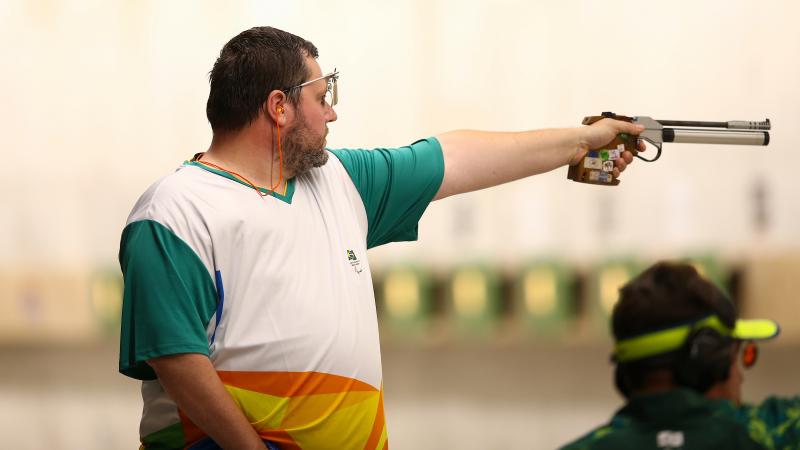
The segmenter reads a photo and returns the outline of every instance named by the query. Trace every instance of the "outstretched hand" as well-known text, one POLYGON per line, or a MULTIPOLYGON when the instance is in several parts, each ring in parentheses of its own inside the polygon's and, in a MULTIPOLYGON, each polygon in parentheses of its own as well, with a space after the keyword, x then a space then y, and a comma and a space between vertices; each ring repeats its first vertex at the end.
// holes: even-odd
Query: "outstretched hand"
MULTIPOLYGON (((586 154, 590 150, 601 148, 615 139, 618 134, 625 133, 631 135, 638 135, 646 128, 642 125, 607 118, 598 121, 591 125, 583 128, 583 137, 581 141, 579 149, 569 163, 571 165, 577 164, 586 154)), ((615 160, 615 168, 613 172, 614 177, 619 177, 620 173, 625 170, 626 166, 632 162, 633 158, 633 154, 629 151, 624 151, 619 159, 615 160)), ((644 151, 646 147, 643 141, 638 141, 637 144, 638 151, 644 151)))

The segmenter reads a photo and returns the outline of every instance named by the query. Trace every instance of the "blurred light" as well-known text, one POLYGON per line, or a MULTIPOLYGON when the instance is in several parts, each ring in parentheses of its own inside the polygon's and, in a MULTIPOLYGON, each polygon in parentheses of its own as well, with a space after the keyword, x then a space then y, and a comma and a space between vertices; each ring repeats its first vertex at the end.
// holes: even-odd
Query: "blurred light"
POLYGON ((501 310, 498 276, 493 268, 487 265, 467 265, 454 269, 449 284, 448 295, 451 308, 451 319, 459 331, 467 334, 484 335, 492 331, 495 326, 501 310))
POLYGON ((419 268, 408 266, 391 268, 385 272, 380 297, 383 307, 380 319, 395 331, 406 334, 416 334, 426 331, 430 323, 433 306, 431 291, 431 285, 427 272, 419 268))
POLYGON ((567 323, 573 316, 573 302, 571 284, 573 280, 566 269, 560 263, 544 261, 536 261, 521 270, 518 277, 515 299, 516 305, 516 318, 529 330, 538 335, 545 334, 557 334, 564 330, 567 323))
POLYGON ((121 275, 117 272, 98 272, 93 275, 90 286, 89 294, 92 307, 99 326, 105 331, 110 332, 119 330, 118 329, 122 309, 123 287, 123 283, 121 275))
POLYGON ((483 273, 475 269, 469 269, 456 274, 453 279, 453 300, 456 313, 463 316, 476 316, 485 313, 487 302, 487 293, 486 278, 483 273))
POLYGON ((556 307, 557 297, 557 281, 554 273, 546 268, 537 268, 529 271, 524 278, 524 296, 525 304, 529 313, 535 316, 547 315, 553 312, 556 307))
POLYGON ((618 298, 619 290, 625 283, 631 279, 631 275, 626 267, 618 266, 612 266, 606 268, 601 271, 599 276, 600 292, 600 302, 603 312, 610 315, 614 305, 618 298))
POLYGON ((640 272, 640 265, 632 259, 619 258, 602 262, 595 267, 594 275, 593 292, 590 294, 593 301, 592 313, 597 317, 597 321, 601 324, 604 330, 607 329, 608 320, 612 313, 614 306, 618 300, 620 288, 640 272))
POLYGON ((388 314, 395 317, 400 318, 408 317, 417 314, 420 306, 420 296, 418 279, 416 275, 408 271, 397 271, 386 276, 384 283, 385 306, 388 314))

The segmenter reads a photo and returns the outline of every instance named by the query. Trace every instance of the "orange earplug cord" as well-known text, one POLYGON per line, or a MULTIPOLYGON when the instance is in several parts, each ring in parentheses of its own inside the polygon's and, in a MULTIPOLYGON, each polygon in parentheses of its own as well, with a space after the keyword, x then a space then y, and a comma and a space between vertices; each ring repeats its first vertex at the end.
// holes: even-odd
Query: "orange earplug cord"
MULTIPOLYGON (((282 171, 283 167, 282 146, 281 142, 280 125, 276 120, 279 161, 279 179, 275 185, 266 193, 261 192, 256 185, 243 176, 235 172, 226 169, 212 163, 206 162, 201 160, 203 153, 198 154, 194 160, 199 163, 219 170, 230 174, 245 181, 249 185, 263 198, 264 197, 272 194, 281 184, 283 180, 283 176, 282 171)), ((270 172, 272 175, 272 170, 274 163, 274 157, 271 161, 271 168, 270 172)))

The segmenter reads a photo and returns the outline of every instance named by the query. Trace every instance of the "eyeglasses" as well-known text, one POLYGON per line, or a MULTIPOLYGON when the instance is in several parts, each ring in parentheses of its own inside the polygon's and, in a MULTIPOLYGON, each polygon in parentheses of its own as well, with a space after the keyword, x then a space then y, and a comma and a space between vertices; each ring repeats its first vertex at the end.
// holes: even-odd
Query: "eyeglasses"
POLYGON ((748 369, 754 366, 758 358, 758 348, 754 341, 746 341, 741 344, 740 352, 741 350, 741 358, 742 364, 744 368, 748 369))
POLYGON ((339 73, 335 68, 334 71, 330 73, 289 88, 282 90, 288 94, 291 90, 300 89, 314 82, 325 79, 327 83, 325 98, 326 103, 332 107, 338 103, 338 81, 339 73))

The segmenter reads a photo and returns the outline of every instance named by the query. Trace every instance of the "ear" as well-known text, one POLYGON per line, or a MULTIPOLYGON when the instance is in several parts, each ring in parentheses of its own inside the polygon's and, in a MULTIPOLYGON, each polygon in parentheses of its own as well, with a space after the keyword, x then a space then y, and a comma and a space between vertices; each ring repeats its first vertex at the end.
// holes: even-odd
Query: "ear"
POLYGON ((272 90, 268 96, 264 104, 264 115, 280 126, 285 126, 286 122, 286 117, 289 111, 288 110, 292 107, 288 100, 288 98, 284 92, 280 90, 272 90))

